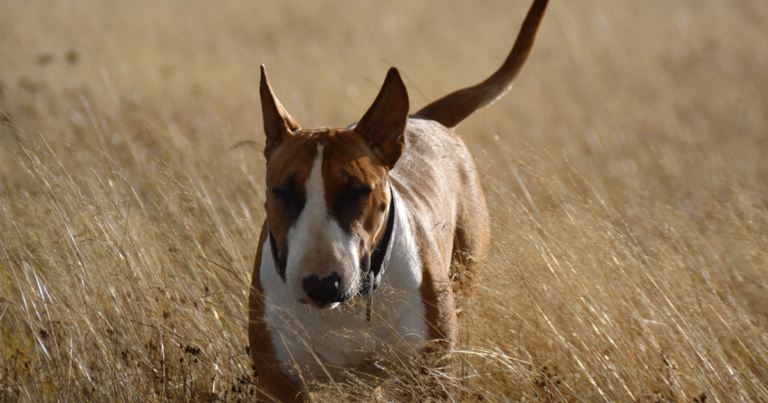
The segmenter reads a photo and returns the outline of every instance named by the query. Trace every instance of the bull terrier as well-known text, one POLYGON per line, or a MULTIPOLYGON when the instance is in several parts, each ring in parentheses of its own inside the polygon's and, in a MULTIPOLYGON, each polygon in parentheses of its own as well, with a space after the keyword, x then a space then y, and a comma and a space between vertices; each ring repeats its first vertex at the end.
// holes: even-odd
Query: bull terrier
POLYGON ((453 129, 474 112, 490 104, 507 92, 528 58, 548 1, 534 0, 511 51, 501 67, 482 83, 451 93, 409 116, 409 98, 397 69, 391 68, 376 99, 359 121, 348 128, 302 129, 277 100, 262 64, 260 91, 265 136, 266 178, 266 218, 259 238, 249 298, 249 340, 259 393, 280 401, 301 401, 308 391, 307 379, 340 380, 350 371, 383 377, 388 362, 404 362, 431 352, 449 353, 457 337, 456 291, 466 295, 476 286, 490 243, 489 217, 481 184, 470 153, 453 129))

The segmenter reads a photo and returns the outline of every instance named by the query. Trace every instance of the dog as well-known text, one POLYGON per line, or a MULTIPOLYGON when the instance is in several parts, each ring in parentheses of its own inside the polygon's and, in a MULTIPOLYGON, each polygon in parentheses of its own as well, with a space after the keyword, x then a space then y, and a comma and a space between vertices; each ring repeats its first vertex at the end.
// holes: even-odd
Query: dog
POLYGON ((477 110, 493 103, 508 90, 527 60, 549 1, 534 0, 512 49, 502 66, 483 82, 447 95, 409 116, 409 96, 397 69, 391 68, 374 102, 357 123, 345 128, 302 129, 277 100, 262 64, 260 90, 265 135, 266 179, 266 217, 258 243, 249 298, 249 339, 258 392, 278 401, 301 401, 308 391, 307 378, 330 381, 343 379, 347 371, 384 376, 387 361, 407 362, 426 354, 450 352, 457 336, 456 292, 468 297, 476 287, 490 244, 489 216, 479 177, 467 147, 452 129, 477 110))

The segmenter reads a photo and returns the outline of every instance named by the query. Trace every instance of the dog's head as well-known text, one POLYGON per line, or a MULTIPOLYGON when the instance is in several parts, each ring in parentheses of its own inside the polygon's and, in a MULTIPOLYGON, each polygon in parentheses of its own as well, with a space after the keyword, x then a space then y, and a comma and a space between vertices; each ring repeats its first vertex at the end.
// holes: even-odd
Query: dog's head
POLYGON ((353 129, 302 129, 276 99, 262 65, 260 92, 266 141, 264 152, 267 162, 267 195, 265 204, 269 229, 269 241, 277 271, 295 300, 319 308, 329 308, 355 296, 359 291, 374 247, 384 233, 390 197, 388 174, 403 153, 405 130, 409 106, 406 89, 396 69, 390 69, 381 90, 372 105, 353 129))

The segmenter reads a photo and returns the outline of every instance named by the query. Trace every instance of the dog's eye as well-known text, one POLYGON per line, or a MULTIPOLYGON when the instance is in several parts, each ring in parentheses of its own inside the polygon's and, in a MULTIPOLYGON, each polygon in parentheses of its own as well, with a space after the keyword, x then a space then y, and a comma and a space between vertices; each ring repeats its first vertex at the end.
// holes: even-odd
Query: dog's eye
POLYGON ((303 198, 296 189, 294 184, 290 183, 289 185, 278 188, 273 188, 272 192, 277 198, 285 210, 289 213, 298 213, 303 206, 304 202, 303 198))
POLYGON ((355 206, 365 197, 370 194, 372 190, 369 186, 365 185, 355 184, 348 184, 344 189, 343 193, 343 197, 346 204, 350 206, 355 206))

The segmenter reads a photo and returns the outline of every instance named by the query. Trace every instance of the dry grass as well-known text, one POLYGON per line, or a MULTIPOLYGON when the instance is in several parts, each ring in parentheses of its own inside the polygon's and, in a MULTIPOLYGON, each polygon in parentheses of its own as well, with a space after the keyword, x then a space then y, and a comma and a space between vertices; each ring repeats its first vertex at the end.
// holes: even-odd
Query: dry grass
MULTIPOLYGON (((0 10, 0 401, 110 401, 253 400, 246 333, 247 288, 263 213, 264 177, 257 67, 266 62, 278 96, 303 126, 343 126, 359 118, 373 99, 389 65, 397 65, 405 75, 414 110, 450 90, 476 82, 497 67, 511 44, 529 2, 328 2, 116 2, 4 0, 0 10), (247 139, 257 146, 230 147, 247 139)), ((768 401, 768 39, 768 3, 762 0, 603 2, 553 1, 529 65, 511 94, 458 128, 479 161, 494 220, 493 251, 481 294, 467 308, 452 374, 435 374, 437 386, 407 379, 415 374, 403 370, 387 389, 447 387, 458 401, 768 401)), ((384 393, 374 385, 352 382, 317 391, 316 400, 366 399, 384 393)))

